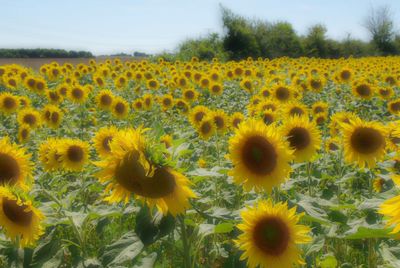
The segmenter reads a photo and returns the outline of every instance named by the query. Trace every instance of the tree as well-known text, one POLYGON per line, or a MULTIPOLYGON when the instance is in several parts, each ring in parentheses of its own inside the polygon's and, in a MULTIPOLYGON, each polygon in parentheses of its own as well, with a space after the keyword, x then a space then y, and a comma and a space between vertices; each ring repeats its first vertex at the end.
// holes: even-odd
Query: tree
POLYGON ((321 24, 316 24, 308 29, 308 32, 306 36, 304 41, 305 45, 305 52, 307 56, 318 57, 324 58, 328 56, 328 43, 326 39, 326 34, 327 30, 325 26, 321 24))
POLYGON ((396 48, 394 42, 395 31, 394 30, 393 17, 390 8, 387 6, 382 6, 376 9, 372 7, 369 13, 366 17, 364 21, 364 26, 370 33, 372 38, 372 42, 380 52, 384 55, 396 54, 396 48))

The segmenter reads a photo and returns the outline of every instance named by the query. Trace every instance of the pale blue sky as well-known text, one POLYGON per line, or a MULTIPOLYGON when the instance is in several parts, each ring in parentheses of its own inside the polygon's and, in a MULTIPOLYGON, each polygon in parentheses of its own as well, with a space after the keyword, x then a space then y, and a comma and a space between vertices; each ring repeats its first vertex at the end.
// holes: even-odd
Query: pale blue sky
POLYGON ((30 47, 55 48, 89 50, 96 54, 106 54, 120 52, 132 53, 134 51, 141 51, 152 53, 174 49, 178 43, 189 37, 199 37, 211 32, 223 33, 220 18, 219 3, 242 15, 271 21, 284 20, 291 22, 298 33, 303 34, 311 24, 322 23, 328 27, 328 36, 337 39, 343 38, 349 33, 354 37, 366 40, 368 35, 361 23, 371 6, 389 5, 394 13, 396 26, 400 26, 400 0, 245 0, 241 1, 237 0, 68 0, 64 1, 52 0, 0 0, 0 47, 13 48, 30 47))

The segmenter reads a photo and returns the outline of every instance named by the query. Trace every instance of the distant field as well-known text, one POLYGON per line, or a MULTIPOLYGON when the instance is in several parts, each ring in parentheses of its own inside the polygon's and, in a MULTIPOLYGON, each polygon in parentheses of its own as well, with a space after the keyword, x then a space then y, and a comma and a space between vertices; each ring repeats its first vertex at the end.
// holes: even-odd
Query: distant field
POLYGON ((86 64, 88 63, 90 59, 94 59, 98 62, 102 62, 106 60, 106 59, 119 58, 123 61, 132 60, 136 60, 139 58, 131 57, 96 57, 94 58, 0 58, 0 65, 15 64, 24 65, 22 66, 30 67, 34 69, 38 69, 44 64, 50 63, 55 61, 56 62, 57 62, 61 65, 67 62, 74 64, 74 65, 82 63, 86 64))

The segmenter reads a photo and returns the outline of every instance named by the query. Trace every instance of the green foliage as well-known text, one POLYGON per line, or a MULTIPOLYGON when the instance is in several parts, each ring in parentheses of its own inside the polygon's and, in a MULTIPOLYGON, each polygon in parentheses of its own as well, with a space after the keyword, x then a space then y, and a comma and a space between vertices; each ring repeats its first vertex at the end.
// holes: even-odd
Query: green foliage
POLYGON ((61 49, 43 49, 40 48, 36 49, 0 49, 0 58, 88 58, 93 57, 92 52, 82 51, 68 51, 61 49))

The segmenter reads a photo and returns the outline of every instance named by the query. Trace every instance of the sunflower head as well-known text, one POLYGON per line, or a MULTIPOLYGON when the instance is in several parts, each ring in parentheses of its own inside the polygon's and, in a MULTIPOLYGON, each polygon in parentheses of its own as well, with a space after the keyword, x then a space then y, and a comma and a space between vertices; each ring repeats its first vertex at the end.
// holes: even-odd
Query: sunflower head
POLYGON ((32 205, 32 201, 26 195, 16 188, 8 187, 0 187, 0 224, 5 232, 6 236, 10 238, 13 241, 20 239, 20 247, 32 246, 44 232, 44 228, 42 222, 44 218, 42 213, 32 205))
POLYGON ((243 183, 244 188, 247 190, 254 188, 257 190, 265 189, 263 190, 271 191, 273 187, 278 185, 286 180, 291 170, 289 162, 293 159, 292 155, 293 151, 289 148, 287 142, 282 140, 275 127, 271 126, 267 126, 261 121, 253 119, 249 119, 241 124, 240 124, 234 135, 229 141, 229 157, 233 163, 234 167, 231 173, 237 183, 243 183))
POLYGON ((343 132, 344 148, 345 160, 349 163, 355 163, 363 169, 366 165, 370 168, 375 166, 376 162, 383 158, 385 151, 387 135, 386 128, 379 123, 375 122, 365 122, 358 118, 354 120, 351 120, 350 124, 342 124, 343 132))
POLYGON ((282 267, 287 268, 304 263, 301 257, 300 250, 297 245, 311 242, 311 237, 309 236, 310 228, 306 226, 298 224, 303 214, 296 214, 296 207, 288 209, 287 203, 278 203, 274 205, 270 199, 266 201, 260 201, 253 207, 249 207, 240 214, 244 222, 237 226, 242 233, 235 242, 239 248, 243 251, 242 259, 247 259, 248 266, 252 268, 259 267, 282 267))

